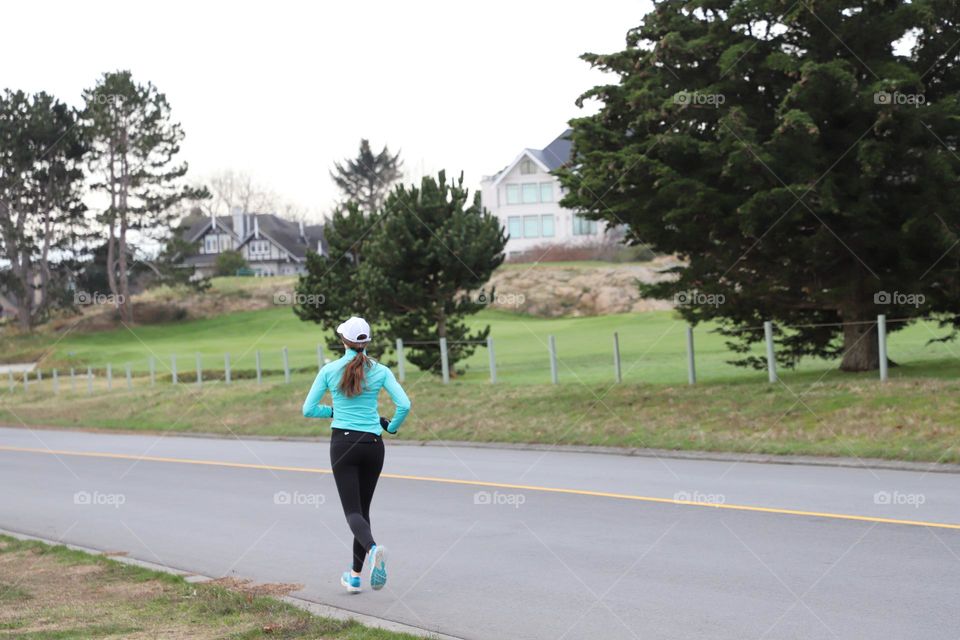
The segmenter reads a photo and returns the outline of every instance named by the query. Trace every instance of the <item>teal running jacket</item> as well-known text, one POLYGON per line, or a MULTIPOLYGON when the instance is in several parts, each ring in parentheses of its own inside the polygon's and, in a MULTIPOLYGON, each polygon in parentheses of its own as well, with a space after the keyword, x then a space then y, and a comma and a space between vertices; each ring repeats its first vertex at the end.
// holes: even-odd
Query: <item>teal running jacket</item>
POLYGON ((344 368, 358 353, 348 348, 344 356, 323 366, 317 376, 303 404, 303 416, 313 418, 334 418, 330 428, 359 430, 381 435, 383 430, 379 423, 378 396, 381 388, 386 389, 396 407, 396 411, 388 427, 389 432, 396 433, 408 414, 411 404, 406 394, 389 368, 371 360, 366 373, 361 394, 350 398, 340 392, 339 384, 344 368), (332 395, 333 406, 319 404, 328 389, 332 395))

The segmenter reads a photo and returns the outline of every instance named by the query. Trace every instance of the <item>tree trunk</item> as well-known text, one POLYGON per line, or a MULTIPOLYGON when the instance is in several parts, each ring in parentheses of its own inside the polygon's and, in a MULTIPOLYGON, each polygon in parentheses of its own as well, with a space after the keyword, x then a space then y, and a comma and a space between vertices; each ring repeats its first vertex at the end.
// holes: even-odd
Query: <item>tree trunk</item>
POLYGON ((25 331, 31 331, 33 323, 33 312, 34 294, 31 280, 32 270, 28 258, 25 254, 21 254, 21 258, 17 275, 21 289, 21 295, 18 301, 18 321, 21 329, 25 331))
POLYGON ((445 315, 442 310, 438 315, 437 324, 437 333, 438 337, 446 337, 446 319, 445 315))
POLYGON ((18 323, 21 329, 26 332, 30 331, 32 327, 32 313, 29 304, 29 295, 26 295, 20 302, 17 309, 18 317, 18 323))
POLYGON ((107 252, 106 265, 108 284, 110 291, 114 298, 114 300, 118 300, 118 288, 115 273, 115 226, 117 206, 115 164, 115 145, 111 139, 109 151, 109 176, 110 206, 108 222, 107 252))
MULTIPOLYGON (((132 304, 129 298, 129 282, 127 270, 127 244, 126 239, 128 227, 128 199, 130 184, 130 170, 126 151, 120 155, 121 169, 120 207, 119 253, 120 303, 121 318, 128 324, 133 324, 132 304)), ((128 139, 126 125, 122 130, 123 149, 126 150, 128 139)))
POLYGON ((115 267, 116 256, 115 245, 115 224, 112 217, 108 225, 107 252, 106 265, 108 284, 111 293, 116 300, 119 293, 116 280, 115 267))
POLYGON ((19 217, 16 225, 12 224, 13 209, 4 201, 0 201, 0 232, 5 245, 12 275, 16 283, 16 287, 12 283, 7 296, 17 312, 17 321, 22 330, 28 331, 31 327, 30 298, 26 295, 28 279, 23 276, 24 262, 21 252, 21 240, 23 236, 23 214, 19 217), (20 288, 23 292, 18 292, 15 288, 20 288))
POLYGON ((844 336, 844 350, 840 370, 852 372, 877 370, 879 366, 879 348, 877 328, 876 323, 863 322, 858 324, 848 324, 843 326, 844 336))
POLYGON ((125 215, 121 214, 120 230, 118 246, 119 250, 118 262, 119 266, 120 291, 121 297, 119 301, 120 305, 121 316, 126 324, 133 324, 132 306, 129 299, 129 284, 127 270, 128 267, 127 262, 126 224, 125 215))
POLYGON ((51 236, 53 232, 52 223, 51 210, 46 210, 44 218, 44 234, 40 260, 40 300, 37 306, 37 310, 41 312, 45 311, 49 303, 49 289, 51 278, 51 273, 49 263, 49 251, 51 243, 51 236))

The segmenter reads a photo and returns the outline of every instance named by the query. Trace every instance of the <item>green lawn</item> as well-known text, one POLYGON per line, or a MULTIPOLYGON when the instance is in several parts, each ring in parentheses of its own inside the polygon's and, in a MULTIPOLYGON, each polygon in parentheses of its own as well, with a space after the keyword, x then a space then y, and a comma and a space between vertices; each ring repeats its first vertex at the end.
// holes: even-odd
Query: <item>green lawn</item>
MULTIPOLYGON (((65 333, 59 336, 45 335, 28 339, 33 350, 44 349, 43 369, 93 366, 102 369, 110 362, 117 376, 129 362, 134 372, 147 372, 150 355, 158 359, 157 372, 169 372, 171 358, 176 355, 178 371, 183 379, 195 375, 196 354, 200 354, 202 367, 212 375, 224 367, 224 354, 229 352, 233 369, 253 371, 256 351, 261 351, 263 368, 276 372, 282 368, 281 349, 288 347, 292 368, 311 369, 317 365, 316 345, 323 340, 317 325, 301 322, 286 306, 263 310, 235 313, 214 318, 163 325, 139 326, 96 333, 65 333)), ((490 325, 495 345, 499 381, 508 384, 535 384, 549 382, 548 335, 556 335, 561 383, 593 383, 613 380, 612 333, 619 333, 624 381, 671 385, 686 382, 685 325, 673 312, 655 312, 574 318, 545 319, 487 310, 470 319, 472 326, 490 325)), ((953 377, 960 373, 960 346, 949 343, 926 344, 941 333, 932 323, 919 323, 889 337, 889 356, 901 365, 890 370, 893 377, 953 377)), ((725 363, 734 356, 724 344, 724 338, 710 331, 710 326, 699 326, 695 332, 697 373, 700 383, 765 382, 767 372, 739 368, 725 363)), ((828 379, 876 378, 876 374, 851 376, 833 371, 838 363, 808 359, 797 370, 781 372, 785 381, 815 380, 825 373, 828 379)), ((464 382, 486 382, 489 376, 487 350, 482 347, 462 365, 464 382)), ((9 351, 17 351, 15 340, 9 351)))

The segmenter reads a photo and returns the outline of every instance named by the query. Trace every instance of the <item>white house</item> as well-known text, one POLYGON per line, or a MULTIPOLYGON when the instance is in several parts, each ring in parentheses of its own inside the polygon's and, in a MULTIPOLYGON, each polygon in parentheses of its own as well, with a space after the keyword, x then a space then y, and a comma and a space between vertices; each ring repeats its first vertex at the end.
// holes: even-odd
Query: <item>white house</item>
POLYGON ((559 205, 563 192, 559 181, 552 173, 570 160, 572 146, 569 129, 542 149, 525 148, 506 168, 491 176, 485 176, 481 182, 481 197, 483 206, 496 215, 506 229, 509 236, 505 251, 508 257, 514 257, 535 247, 543 247, 549 244, 572 244, 602 240, 607 228, 606 223, 588 220, 576 213, 559 205))
POLYGON ((306 254, 309 249, 325 256, 326 250, 322 225, 308 225, 287 220, 272 214, 248 214, 235 207, 229 216, 212 216, 194 223, 184 236, 187 242, 199 242, 198 254, 187 258, 184 264, 193 268, 198 275, 209 276, 214 273, 216 258, 222 251, 239 250, 253 272, 262 276, 299 275, 306 272, 306 254))

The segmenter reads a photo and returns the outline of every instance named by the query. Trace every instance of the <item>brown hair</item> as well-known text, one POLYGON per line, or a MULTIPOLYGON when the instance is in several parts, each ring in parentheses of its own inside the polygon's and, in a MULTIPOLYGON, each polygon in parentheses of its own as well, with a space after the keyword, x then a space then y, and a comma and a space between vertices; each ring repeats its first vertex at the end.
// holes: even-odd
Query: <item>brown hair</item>
MULTIPOLYGON (((359 395, 363 388, 363 382, 366 371, 369 367, 371 362, 364 350, 367 344, 352 342, 341 337, 342 342, 349 348, 354 350, 358 353, 347 365, 343 371, 341 379, 338 386, 341 393, 348 397, 353 397, 359 395)), ((362 334, 359 338, 365 338, 362 334)))

